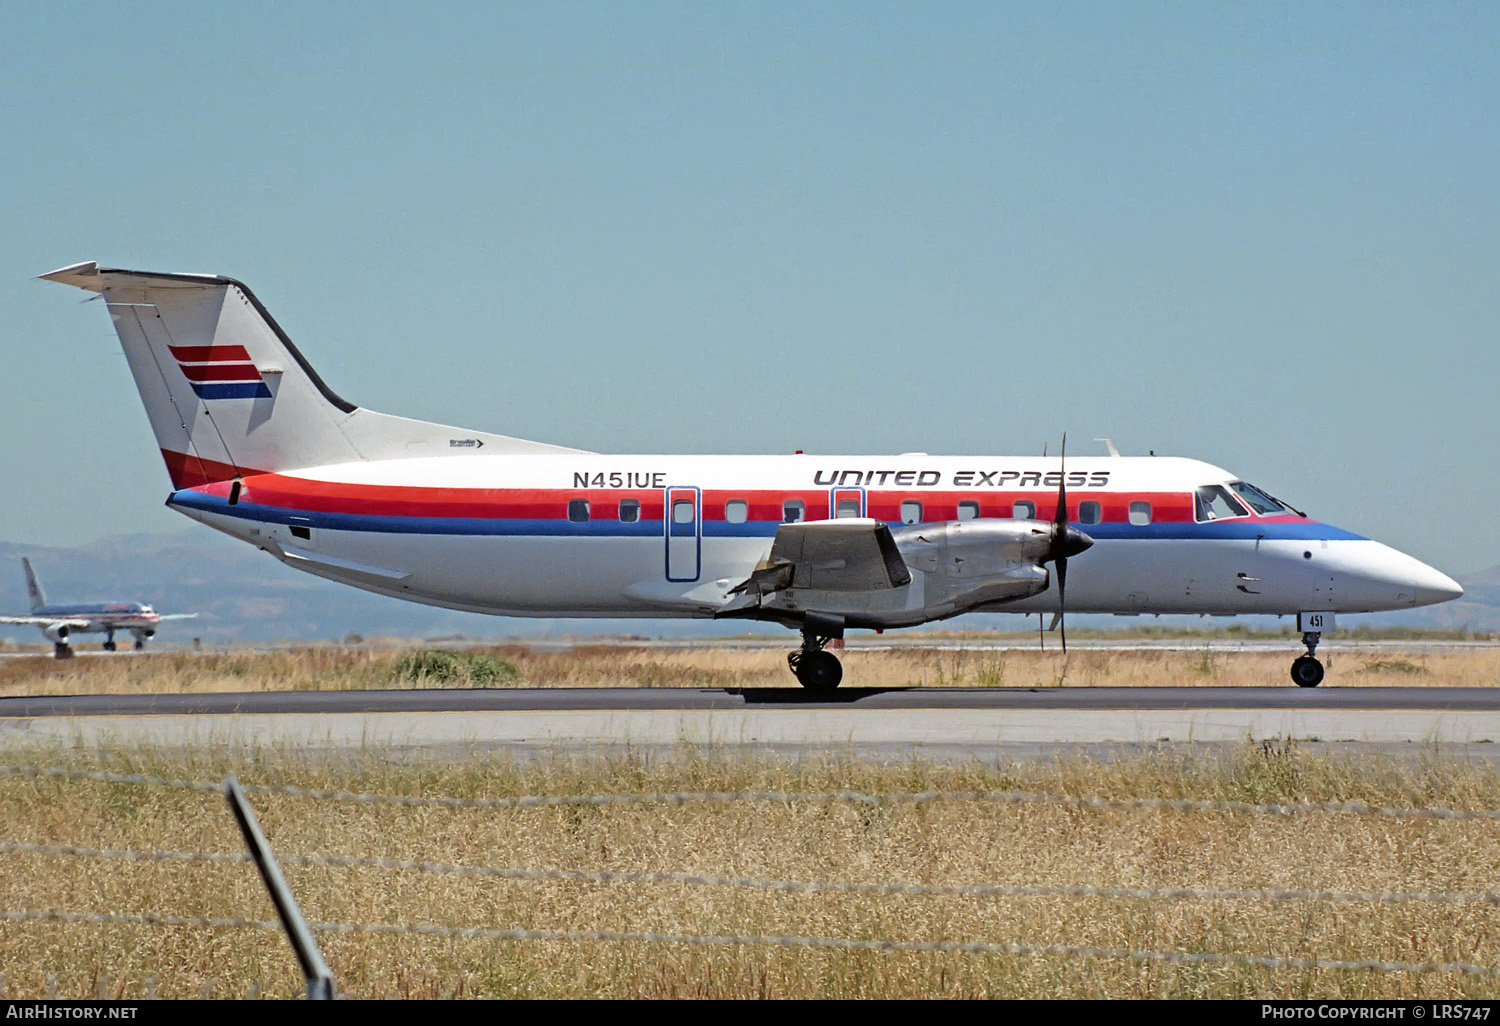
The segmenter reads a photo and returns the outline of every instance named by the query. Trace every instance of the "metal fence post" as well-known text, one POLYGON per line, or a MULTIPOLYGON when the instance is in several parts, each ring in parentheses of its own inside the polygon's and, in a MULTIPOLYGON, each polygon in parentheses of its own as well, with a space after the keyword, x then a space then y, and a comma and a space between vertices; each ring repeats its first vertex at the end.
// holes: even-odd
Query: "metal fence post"
POLYGON ((249 804, 233 776, 225 778, 225 794, 254 862, 264 881, 284 929, 294 950, 307 983, 307 998, 314 1000, 328 1000, 334 997, 334 981, 317 944, 279 868, 249 804))

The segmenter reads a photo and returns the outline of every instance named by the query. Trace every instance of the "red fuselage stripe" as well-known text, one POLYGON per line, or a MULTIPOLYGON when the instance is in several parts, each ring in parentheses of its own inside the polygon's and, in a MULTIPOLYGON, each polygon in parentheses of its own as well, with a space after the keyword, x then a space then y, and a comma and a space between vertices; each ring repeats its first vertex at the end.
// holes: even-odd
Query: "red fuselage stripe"
MULTIPOLYGON (((567 519, 570 500, 587 499, 592 519, 617 520, 621 501, 639 502, 639 520, 662 520, 664 511, 663 490, 437 488, 325 482, 276 474, 245 475, 239 502, 314 513, 441 518, 515 519, 567 519)), ((1033 492, 894 490, 867 492, 866 516, 890 522, 902 521, 902 504, 913 501, 922 503, 921 520, 928 522, 960 519, 959 503, 977 502, 980 517, 1011 518, 1016 502, 1031 502, 1039 519, 1051 519, 1055 513, 1055 492, 1046 489, 1033 492)), ((814 487, 803 489, 751 490, 710 489, 703 492, 701 517, 705 521, 726 521, 726 505, 732 501, 745 502, 748 521, 782 522, 787 501, 802 501, 806 520, 826 519, 831 515, 828 490, 814 487)), ((1101 522, 1128 522, 1132 502, 1150 503, 1152 523, 1194 521, 1194 505, 1192 493, 1154 492, 1111 492, 1076 489, 1069 494, 1070 518, 1078 520, 1080 504, 1093 501, 1100 505, 1101 522)), ((230 482, 224 480, 188 486, 222 498, 229 496, 230 482)))

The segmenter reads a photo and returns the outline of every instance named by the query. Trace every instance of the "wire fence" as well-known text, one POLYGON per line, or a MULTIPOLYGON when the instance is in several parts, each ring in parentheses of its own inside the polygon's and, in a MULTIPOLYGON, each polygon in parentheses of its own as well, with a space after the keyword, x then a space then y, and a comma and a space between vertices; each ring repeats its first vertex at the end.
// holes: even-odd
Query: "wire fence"
MULTIPOLYGON (((1420 963, 1371 959, 1349 960, 1211 952, 1174 952, 1079 945, 976 941, 936 941, 857 939, 785 935, 737 934, 690 934, 636 931, 583 931, 506 929, 429 924, 313 922, 308 925, 319 933, 390 934, 469 940, 673 944, 696 946, 764 946, 880 952, 908 952, 1034 956, 1067 956, 1108 959, 1119 958, 1178 965, 1244 965, 1275 969, 1356 970, 1413 973, 1454 973, 1483 976, 1500 976, 1500 968, 1459 961, 1420 963)), ((229 917, 192 917, 142 913, 77 913, 54 910, 0 910, 0 920, 105 925, 136 925, 222 929, 281 930, 280 922, 229 917)))
MULTIPOLYGON (((372 870, 523 881, 745 889, 795 894, 828 893, 892 897, 1117 899, 1150 902, 1316 902, 1377 905, 1439 904, 1500 907, 1500 891, 1344 891, 1328 889, 1163 887, 1033 883, 926 884, 902 881, 792 880, 644 870, 589 870, 552 867, 478 865, 337 854, 283 854, 278 860, 287 865, 372 870)), ((1121 959, 1168 965, 1218 965, 1286 969, 1500 976, 1500 967, 1465 961, 1416 962, 1382 959, 1338 959, 1287 954, 1189 951, 1021 941, 853 938, 788 934, 686 933, 631 930, 545 930, 419 923, 328 921, 307 924, 319 934, 392 935, 505 942, 578 942, 797 948, 860 952, 970 954, 1057 958, 1121 959)), ((1116 798, 992 790, 929 791, 888 793, 751 791, 549 795, 535 794, 488 798, 348 792, 263 784, 241 786, 246 793, 319 801, 410 807, 498 810, 577 806, 727 804, 737 803, 882 805, 963 802, 1052 805, 1097 810, 1209 812, 1283 817, 1307 814, 1351 815, 1421 820, 1497 820, 1500 810, 1376 806, 1358 802, 1269 803, 1187 798, 1116 798)), ((251 918, 24 908, 0 910, 0 921, 220 930, 281 930, 281 922, 251 918)), ((247 853, 101 847, 0 840, 0 855, 237 865, 251 862, 247 853)), ((0 764, 2 775, 222 793, 223 783, 60 767, 0 764)))
MULTIPOLYGON (((806 881, 633 870, 576 870, 551 867, 514 867, 456 864, 366 856, 281 854, 277 858, 282 865, 391 870, 421 874, 465 876, 519 881, 670 885, 710 888, 737 888, 787 893, 835 893, 884 896, 991 898, 1061 897, 1217 902, 1240 901, 1393 904, 1432 903, 1437 904, 1500 905, 1500 892, 1384 891, 1344 891, 1320 889, 1148 887, 1062 884, 988 884, 933 885, 904 882, 806 881)), ((23 842, 0 842, 0 854, 31 854, 142 861, 223 864, 250 864, 248 854, 109 848, 23 842)))
MULTIPOLYGON (((246 794, 277 795, 309 800, 413 807, 493 810, 575 806, 723 804, 727 803, 891 805, 955 802, 985 802, 1001 804, 1056 805, 1095 810, 1217 812, 1277 816, 1324 814, 1427 820, 1500 820, 1500 808, 1471 809, 1377 806, 1358 801, 1293 803, 1253 803, 1240 800, 1148 797, 1120 798, 1037 793, 1012 790, 964 790, 875 793, 855 792, 798 792, 764 791, 605 793, 562 795, 525 795, 489 798, 442 795, 408 795, 311 789, 288 785, 241 784, 246 794)), ((0 774, 102 782, 219 793, 223 788, 220 782, 59 768, 0 764, 0 774)))

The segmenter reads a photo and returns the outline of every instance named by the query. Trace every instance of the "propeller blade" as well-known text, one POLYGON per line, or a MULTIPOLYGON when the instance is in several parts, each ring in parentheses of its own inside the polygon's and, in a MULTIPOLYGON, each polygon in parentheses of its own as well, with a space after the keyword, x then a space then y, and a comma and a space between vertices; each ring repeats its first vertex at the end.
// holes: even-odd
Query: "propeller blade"
POLYGON ((1065 463, 1066 433, 1063 434, 1060 462, 1060 475, 1057 504, 1053 522, 1059 530, 1054 534, 1054 540, 1065 531, 1069 523, 1066 502, 1066 491, 1065 482, 1066 478, 1065 463))
POLYGON ((1067 556, 1061 556, 1056 562, 1058 582, 1058 595, 1059 599, 1058 620, 1062 652, 1066 654, 1065 600, 1067 565, 1067 556))
POLYGON ((1060 470, 1057 502, 1053 520, 1054 527, 1048 553, 1042 562, 1051 561, 1055 563, 1059 605, 1049 629, 1060 629, 1062 649, 1066 654, 1066 630, 1065 625, 1067 560, 1069 556, 1078 554, 1090 547, 1094 542, 1085 533, 1070 525, 1067 506, 1065 461, 1066 437, 1064 433, 1060 450, 1060 470))

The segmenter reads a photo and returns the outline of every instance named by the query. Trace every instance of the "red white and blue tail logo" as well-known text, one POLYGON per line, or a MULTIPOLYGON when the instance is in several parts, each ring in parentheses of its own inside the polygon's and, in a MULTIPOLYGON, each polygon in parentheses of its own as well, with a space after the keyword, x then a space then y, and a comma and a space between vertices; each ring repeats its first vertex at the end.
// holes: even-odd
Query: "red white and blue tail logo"
POLYGON ((172 346, 168 347, 198 397, 205 400, 224 399, 269 398, 271 393, 243 345, 172 346))

